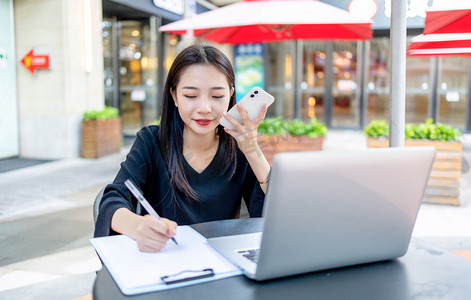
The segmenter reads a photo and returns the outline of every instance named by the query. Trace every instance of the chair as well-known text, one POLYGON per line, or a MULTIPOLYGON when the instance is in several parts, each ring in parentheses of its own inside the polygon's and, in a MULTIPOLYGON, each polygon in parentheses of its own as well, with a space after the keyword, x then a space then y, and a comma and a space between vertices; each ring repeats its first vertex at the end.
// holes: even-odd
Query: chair
POLYGON ((98 217, 99 211, 99 206, 101 202, 104 192, 105 187, 103 187, 97 195, 94 201, 93 208, 93 213, 94 221, 95 225, 98 217))
MULTIPOLYGON (((99 207, 104 193, 105 187, 103 187, 97 195, 94 201, 93 207, 93 211, 94 223, 96 224, 99 212, 99 207)), ((137 203, 136 214, 140 215, 142 210, 142 208, 139 202, 137 203)))

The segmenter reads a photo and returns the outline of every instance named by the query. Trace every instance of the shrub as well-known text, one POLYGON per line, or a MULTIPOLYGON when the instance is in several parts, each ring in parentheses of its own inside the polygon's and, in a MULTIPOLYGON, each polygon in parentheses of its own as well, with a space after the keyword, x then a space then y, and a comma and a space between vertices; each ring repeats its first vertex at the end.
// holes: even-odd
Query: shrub
POLYGON ((276 117, 274 118, 267 118, 263 120, 260 124, 258 128, 258 133, 268 135, 266 136, 281 135, 287 135, 289 134, 295 136, 307 136, 310 138, 314 138, 327 135, 327 129, 324 123, 318 121, 315 117, 310 119, 309 123, 306 123, 298 119, 294 119, 289 121, 285 121, 282 117, 276 117))
POLYGON ((85 121, 92 120, 104 120, 111 119, 115 118, 119 116, 119 111, 118 109, 113 107, 105 106, 104 110, 99 111, 93 110, 84 112, 83 116, 83 120, 85 121))
POLYGON ((364 129, 364 133, 368 136, 374 138, 384 137, 388 137, 389 135, 389 127, 386 121, 387 120, 372 120, 364 129))
MULTIPOLYGON (((446 141, 455 141, 460 140, 463 135, 460 130, 449 125, 438 122, 433 124, 433 119, 429 118, 424 123, 416 124, 405 124, 405 139, 422 139, 446 141)), ((365 127, 364 132, 367 136, 374 138, 383 137, 389 137, 389 126, 385 120, 373 120, 365 127)))
POLYGON ((459 129, 454 128, 450 125, 441 123, 440 122, 434 123, 432 119, 427 119, 425 123, 418 124, 414 128, 414 134, 409 138, 414 139, 425 139, 445 141, 452 141, 459 140, 463 136, 459 129))
POLYGON ((287 122, 281 117, 276 117, 272 118, 266 118, 259 124, 258 131, 259 134, 264 134, 268 136, 277 135, 286 135, 288 132, 286 128, 287 128, 287 122))

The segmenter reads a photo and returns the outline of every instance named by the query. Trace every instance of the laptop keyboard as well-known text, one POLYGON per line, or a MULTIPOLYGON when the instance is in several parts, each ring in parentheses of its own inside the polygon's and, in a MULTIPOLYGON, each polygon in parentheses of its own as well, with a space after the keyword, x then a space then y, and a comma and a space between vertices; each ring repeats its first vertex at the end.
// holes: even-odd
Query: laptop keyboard
POLYGON ((258 262, 259 252, 260 249, 250 249, 246 250, 241 250, 237 252, 239 253, 248 259, 256 263, 258 262))

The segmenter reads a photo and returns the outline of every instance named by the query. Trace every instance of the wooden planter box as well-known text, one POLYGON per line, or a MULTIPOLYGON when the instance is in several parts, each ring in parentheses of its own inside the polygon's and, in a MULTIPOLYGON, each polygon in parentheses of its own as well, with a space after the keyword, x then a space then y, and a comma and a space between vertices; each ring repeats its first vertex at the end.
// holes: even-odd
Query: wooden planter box
MULTIPOLYGON (((460 205, 459 195, 460 193, 460 185, 462 154, 462 142, 447 142, 424 140, 405 140, 405 146, 434 146, 437 150, 430 177, 426 189, 423 202, 445 204, 460 205)), ((367 138, 367 146, 372 148, 379 147, 389 147, 389 140, 382 138, 378 139, 374 138, 367 138)))
POLYGON ((119 152, 121 148, 121 117, 107 120, 94 120, 82 121, 82 157, 87 158, 97 158, 119 152))
POLYGON ((280 152, 307 151, 319 151, 323 149, 324 137, 310 138, 306 136, 294 136, 290 135, 282 136, 274 136, 268 137, 265 135, 259 135, 257 138, 259 145, 267 160, 271 166, 274 155, 280 152))

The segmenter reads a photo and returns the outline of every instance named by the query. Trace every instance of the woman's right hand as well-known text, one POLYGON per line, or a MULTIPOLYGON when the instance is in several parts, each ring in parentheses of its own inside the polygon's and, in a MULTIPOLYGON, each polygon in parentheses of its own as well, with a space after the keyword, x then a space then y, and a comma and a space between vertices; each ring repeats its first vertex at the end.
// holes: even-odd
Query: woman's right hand
POLYGON ((163 218, 157 219, 149 215, 141 216, 136 214, 125 208, 119 208, 113 215, 111 222, 111 228, 117 232, 128 236, 136 240, 139 250, 145 252, 158 252, 165 246, 169 238, 173 237, 176 233, 177 223, 173 221, 163 218))
POLYGON ((177 223, 173 221, 163 218, 157 219, 149 215, 146 215, 141 218, 141 221, 138 225, 134 237, 137 243, 139 250, 145 252, 157 252, 161 250, 166 244, 168 240, 176 234, 177 223))

